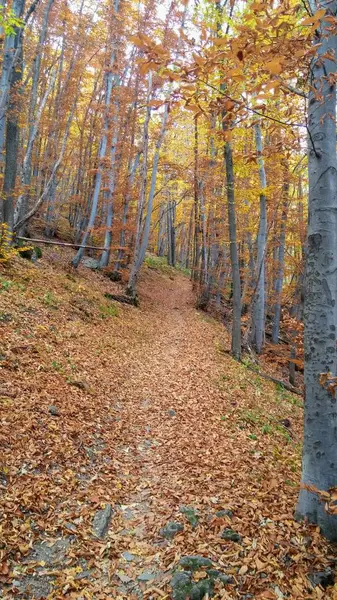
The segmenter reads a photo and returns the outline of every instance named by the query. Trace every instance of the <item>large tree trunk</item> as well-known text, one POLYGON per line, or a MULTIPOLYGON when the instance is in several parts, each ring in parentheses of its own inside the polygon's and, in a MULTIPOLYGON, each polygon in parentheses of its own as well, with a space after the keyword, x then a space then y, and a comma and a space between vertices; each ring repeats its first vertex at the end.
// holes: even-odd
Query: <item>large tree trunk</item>
MULTIPOLYGON (((9 96, 9 104, 7 114, 4 112, 3 119, 7 116, 6 125, 6 145, 5 143, 6 152, 3 191, 3 219, 8 225, 11 231, 13 231, 14 223, 14 199, 17 170, 18 156, 19 130, 19 109, 20 85, 22 80, 23 60, 23 32, 16 26, 13 46, 10 51, 17 53, 18 57, 15 69, 13 68, 14 58, 12 61, 8 78, 9 89, 3 89, 2 92, 9 96)), ((23 13, 25 5, 25 0, 16 0, 13 5, 14 12, 17 17, 21 17, 23 13)), ((3 150, 0 144, 0 152, 3 150)))
MULTIPOLYGON (((304 486, 313 486, 319 490, 326 491, 337 486, 337 408, 335 391, 322 383, 322 374, 336 374, 337 276, 337 170, 336 147, 336 84, 337 64, 335 58, 328 60, 329 54, 336 57, 337 37, 331 33, 331 24, 323 19, 320 27, 315 33, 316 54, 311 63, 311 82, 308 108, 309 182, 309 220, 307 244, 305 296, 305 400, 302 486, 297 507, 297 516, 319 525, 324 536, 331 540, 337 541, 337 515, 330 515, 325 508, 325 504, 316 493, 304 486)), ((337 13, 337 1, 311 3, 313 11, 324 6, 335 18, 337 13)))
MULTIPOLYGON (((6 120, 11 85, 13 84, 12 78, 15 77, 15 63, 17 58, 20 58, 23 31, 19 28, 15 27, 15 34, 6 36, 4 44, 4 51, 1 76, 0 81, 0 164, 4 163, 4 155, 3 155, 5 144, 6 120)), ((25 6, 25 0, 14 0, 12 6, 12 14, 17 18, 22 18, 25 6)))
MULTIPOLYGON (((31 96, 30 98, 29 115, 28 138, 26 152, 23 163, 22 182, 24 190, 17 202, 14 219, 16 223, 23 218, 28 209, 32 171, 32 164, 33 150, 41 119, 49 95, 52 89, 56 79, 56 73, 51 79, 38 109, 38 88, 40 77, 42 56, 43 46, 47 37, 48 25, 50 13, 54 0, 48 0, 44 15, 37 52, 34 61, 31 96)), ((17 233, 22 236, 25 236, 25 226, 17 233)))

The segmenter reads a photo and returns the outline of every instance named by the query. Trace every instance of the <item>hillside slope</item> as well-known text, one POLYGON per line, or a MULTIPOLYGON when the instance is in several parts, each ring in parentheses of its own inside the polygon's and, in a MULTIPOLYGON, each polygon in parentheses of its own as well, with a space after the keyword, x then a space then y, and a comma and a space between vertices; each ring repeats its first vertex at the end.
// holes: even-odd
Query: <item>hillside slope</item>
POLYGON ((333 588, 311 587, 308 574, 324 570, 333 560, 318 531, 293 522, 300 473, 301 401, 238 364, 222 351, 229 343, 223 325, 195 310, 190 280, 172 270, 145 268, 140 287, 141 308, 113 304, 104 294, 118 292, 118 287, 98 273, 81 268, 78 273, 65 269, 69 257, 66 251, 48 251, 36 266, 19 259, 0 274, 1 389, 0 472, 1 505, 0 588, 4 597, 93 598, 202 598, 214 592, 216 598, 335 598, 333 588), (180 560, 192 554, 208 558, 223 576, 197 561, 180 560))

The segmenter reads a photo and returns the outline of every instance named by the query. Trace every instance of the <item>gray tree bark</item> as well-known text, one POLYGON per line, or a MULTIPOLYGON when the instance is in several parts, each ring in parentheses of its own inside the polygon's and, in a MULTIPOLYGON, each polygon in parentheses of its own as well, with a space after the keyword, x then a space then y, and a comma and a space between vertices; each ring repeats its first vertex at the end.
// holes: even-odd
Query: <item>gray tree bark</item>
MULTIPOLYGON (((52 77, 38 109, 38 86, 40 77, 42 54, 43 46, 45 42, 47 34, 49 18, 50 13, 54 0, 48 0, 46 7, 39 39, 38 49, 35 57, 33 69, 32 86, 30 101, 29 112, 28 138, 27 143, 26 154, 23 162, 22 183, 24 187, 24 191, 18 199, 15 209, 14 219, 15 223, 21 220, 27 211, 30 192, 31 177, 32 171, 32 158, 34 145, 42 115, 47 102, 48 97, 54 85, 56 78, 56 72, 52 77)), ((26 233, 23 227, 18 233, 22 236, 26 233)))
POLYGON ((126 227, 128 219, 129 209, 131 197, 132 190, 137 170, 139 165, 141 153, 139 151, 133 160, 130 159, 128 174, 127 189, 124 204, 122 222, 122 228, 120 236, 120 247, 118 251, 117 258, 114 268, 115 279, 120 279, 120 271, 124 257, 125 253, 126 233, 126 227))
POLYGON ((169 113, 169 100, 165 104, 160 133, 156 145, 152 168, 152 172, 148 200, 146 210, 146 214, 144 226, 141 237, 139 235, 139 245, 135 247, 135 252, 129 278, 129 280, 126 292, 132 297, 136 297, 136 285, 139 272, 144 260, 149 240, 152 214, 158 170, 161 147, 165 136, 169 113))
POLYGON ((236 214, 235 203, 234 174, 232 148, 230 142, 225 142, 225 162, 227 189, 228 211, 228 220, 230 244, 230 254, 232 273, 233 297, 233 312, 232 335, 232 355, 236 360, 240 360, 241 356, 241 281, 238 250, 237 239, 236 214))
POLYGON ((279 341, 280 326, 282 303, 282 294, 284 274, 285 251, 286 233, 286 228, 289 200, 289 185, 287 167, 285 167, 285 180, 283 186, 283 203, 280 228, 278 252, 277 253, 276 276, 274 284, 274 290, 276 299, 274 307, 274 311, 272 331, 272 342, 277 345, 279 341))
MULTIPOLYGON (((257 244, 257 281, 254 302, 252 317, 252 343, 258 353, 261 353, 265 340, 265 256, 267 237, 267 216, 266 197, 264 193, 260 193, 260 209, 259 228, 257 244)), ((255 133, 256 145, 258 157, 260 186, 263 191, 266 187, 266 176, 263 155, 263 145, 261 127, 259 122, 255 126, 255 133)))
MULTIPOLYGON (((314 43, 318 47, 311 63, 311 81, 308 108, 309 180, 309 221, 307 243, 305 295, 305 387, 304 438, 302 468, 302 486, 296 512, 298 518, 304 518, 320 526, 322 534, 330 540, 337 541, 337 516, 329 514, 319 496, 304 486, 314 486, 319 490, 326 491, 337 486, 337 406, 335 393, 320 381, 322 373, 336 375, 337 275, 337 169, 336 146, 336 82, 337 64, 336 59, 337 37, 332 32, 331 24, 323 18, 320 28, 316 29, 314 43)), ((337 0, 311 3, 312 12, 323 6, 329 15, 337 16, 337 0)))
MULTIPOLYGON (((6 36, 4 46, 4 51, 1 76, 0 81, 0 165, 4 160, 4 155, 3 155, 5 144, 6 120, 11 83, 14 71, 15 60, 20 45, 22 45, 22 31, 15 27, 15 34, 6 36)), ((21 18, 23 14, 25 6, 25 0, 13 0, 12 11, 15 17, 21 18)))
MULTIPOLYGON (((82 239, 81 246, 72 261, 73 266, 76 268, 78 267, 86 249, 82 246, 86 246, 95 224, 101 188, 103 172, 103 162, 106 155, 108 140, 108 135, 110 124, 109 110, 110 108, 113 87, 115 80, 114 68, 116 57, 116 51, 115 44, 113 41, 113 46, 109 63, 105 76, 105 108, 104 123, 98 156, 99 165, 97 174, 95 180, 95 184, 92 198, 92 202, 90 215, 87 228, 82 239)), ((118 14, 120 6, 120 0, 114 0, 114 18, 118 14)))
MULTIPOLYGON (((6 79, 2 93, 9 97, 9 101, 8 110, 4 113, 1 121, 6 132, 6 151, 3 190, 3 206, 2 211, 3 219, 8 225, 11 231, 13 231, 14 225, 14 199, 17 170, 18 156, 19 130, 18 120, 19 106, 20 84, 22 80, 23 62, 23 33, 21 29, 17 27, 15 29, 15 35, 9 36, 14 38, 10 46, 10 52, 17 53, 18 57, 16 68, 13 70, 14 59, 12 53, 9 61, 8 70, 5 74, 6 79)), ((18 17, 22 17, 25 6, 25 0, 15 0, 13 7, 14 14, 18 17)), ((5 63, 6 61, 6 49, 5 51, 5 63)), ((2 149, 0 144, 0 154, 2 149)))

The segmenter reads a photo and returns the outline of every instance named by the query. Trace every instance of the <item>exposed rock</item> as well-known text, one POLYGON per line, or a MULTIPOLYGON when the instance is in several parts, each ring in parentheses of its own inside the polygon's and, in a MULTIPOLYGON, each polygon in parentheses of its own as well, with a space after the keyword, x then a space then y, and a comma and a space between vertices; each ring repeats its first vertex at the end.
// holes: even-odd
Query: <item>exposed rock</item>
POLYGON ((207 576, 197 582, 192 580, 192 572, 206 566, 212 566, 212 560, 201 556, 188 556, 182 558, 179 563, 183 568, 189 568, 189 571, 177 571, 174 575, 171 581, 172 593, 173 600, 202 600, 206 597, 212 597, 214 594, 214 585, 216 580, 220 581, 225 584, 234 582, 233 578, 226 575, 215 569, 206 569, 207 576))
POLYGON ((135 561, 137 557, 131 553, 126 551, 127 552, 122 553, 122 556, 125 561, 130 562, 135 561))
POLYGON ((203 600, 207 593, 210 598, 213 594, 213 582, 209 579, 204 579, 194 584, 193 585, 190 594, 190 600, 203 600))
POLYGON ((142 582, 146 582, 154 580, 156 578, 156 574, 152 572, 148 571, 144 571, 144 572, 140 574, 137 578, 138 580, 142 582))
POLYGON ((26 559, 24 563, 34 562, 41 563, 41 562, 48 566, 53 566, 62 563, 66 556, 70 543, 69 538, 61 538, 50 544, 47 540, 44 542, 39 542, 33 547, 32 551, 26 559))
POLYGON ((172 417, 176 416, 176 411, 173 409, 169 409, 168 412, 169 416, 172 417))
POLYGON ((180 508, 180 512, 186 517, 193 529, 198 525, 199 520, 199 516, 195 509, 193 507, 185 506, 181 506, 180 508))
POLYGON ((241 538, 242 539, 240 534, 231 529, 229 529, 225 528, 221 535, 222 539, 235 542, 241 542, 241 538))
POLYGON ((113 512, 111 504, 107 504, 104 509, 98 511, 95 516, 93 522, 93 532, 95 536, 100 538, 104 538, 108 531, 110 524, 113 512))
POLYGON ((184 528, 183 524, 173 521, 169 521, 160 531, 160 535, 163 537, 167 539, 173 539, 178 533, 183 531, 185 529, 184 528))
POLYGON ((54 581, 54 577, 46 576, 33 575, 24 577, 22 580, 15 580, 13 583, 13 591, 17 590, 20 595, 24 594, 26 597, 33 598, 38 600, 46 598, 51 594, 52 590, 52 585, 54 581))
POLYGON ((82 265, 85 267, 90 269, 95 270, 99 269, 99 260, 89 257, 88 257, 84 259, 83 258, 82 265))
POLYGON ((207 569, 207 574, 211 580, 216 581, 214 580, 218 580, 225 584, 235 583, 233 577, 227 575, 216 569, 207 569))
POLYGON ((48 409, 49 413, 53 416, 60 416, 60 412, 58 408, 56 406, 52 405, 50 405, 48 409))
POLYGON ((191 576, 192 576, 190 572, 176 572, 173 577, 171 581, 172 593, 172 600, 186 600, 190 595, 192 587, 191 576))
POLYGON ((334 585, 335 577, 335 575, 331 568, 328 568, 324 570, 326 571, 318 572, 314 572, 310 573, 308 577, 313 587, 321 586, 325 589, 330 586, 334 585))
POLYGON ((220 510, 216 512, 216 517, 221 518, 227 517, 232 518, 233 516, 233 512, 229 509, 223 509, 225 510, 220 510))
POLYGON ((209 568, 213 567, 213 562, 208 558, 197 555, 192 556, 187 556, 180 558, 179 565, 185 569, 189 570, 194 571, 198 570, 203 567, 209 568))

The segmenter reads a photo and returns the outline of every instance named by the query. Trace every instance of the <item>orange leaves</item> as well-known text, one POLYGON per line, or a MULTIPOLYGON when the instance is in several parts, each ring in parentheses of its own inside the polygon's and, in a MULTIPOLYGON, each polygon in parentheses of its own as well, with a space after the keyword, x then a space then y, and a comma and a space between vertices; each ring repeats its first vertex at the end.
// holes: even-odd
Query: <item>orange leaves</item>
POLYGON ((301 25, 304 26, 317 26, 322 18, 323 18, 326 12, 327 11, 323 8, 317 11, 312 17, 307 17, 301 21, 301 25))
POLYGON ((282 59, 280 58, 276 58, 266 63, 265 67, 271 74, 276 75, 280 74, 282 71, 282 59))

